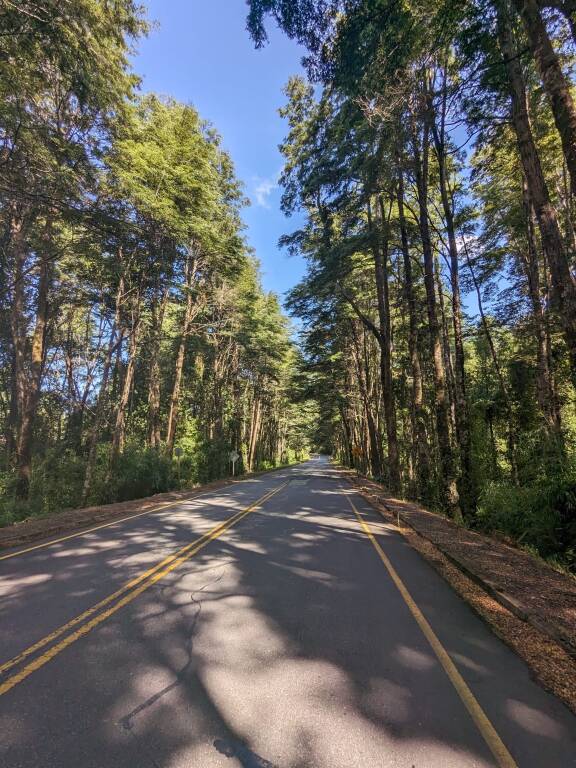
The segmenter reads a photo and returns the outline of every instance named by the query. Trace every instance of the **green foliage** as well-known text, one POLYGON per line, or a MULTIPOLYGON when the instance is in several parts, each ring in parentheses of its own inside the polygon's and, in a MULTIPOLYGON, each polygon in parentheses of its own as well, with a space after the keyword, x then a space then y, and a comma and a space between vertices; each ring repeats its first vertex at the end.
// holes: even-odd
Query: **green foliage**
MULTIPOLYGON (((31 517, 43 516, 79 507, 81 503, 86 464, 85 459, 70 449, 49 448, 42 456, 37 456, 34 460, 29 498, 23 501, 15 499, 9 485, 5 490, 0 508, 0 522, 7 524, 31 517)), ((118 461, 114 473, 109 474, 109 446, 100 445, 95 477, 88 503, 94 505, 125 501, 167 491, 175 486, 175 471, 172 461, 155 450, 128 445, 118 461)), ((9 484, 10 474, 6 478, 9 484)))
POLYGON ((532 549, 544 558, 559 562, 570 568, 576 568, 576 477, 551 479, 533 486, 517 487, 504 482, 489 482, 482 491, 477 513, 476 526, 485 531, 505 534, 515 541, 532 549))
POLYGON ((42 515, 49 514, 65 509, 71 509, 78 505, 80 499, 85 466, 84 461, 70 449, 60 450, 56 448, 51 448, 42 456, 36 457, 33 464, 32 479, 29 499, 30 509, 42 515))
POLYGON ((26 0, 0 8, 0 128, 4 159, 0 209, 2 240, 0 314, 0 415, 4 437, 0 523, 84 505, 126 500, 229 475, 231 449, 242 454, 236 472, 272 466, 306 450, 306 425, 291 407, 295 355, 289 327, 277 297, 263 291, 257 261, 244 240, 241 210, 247 201, 217 131, 191 106, 156 94, 136 95, 137 79, 128 66, 132 42, 147 30, 142 8, 131 0, 83 0, 64 4, 49 0, 41 4, 26 0))
POLYGON ((124 501, 147 496, 168 491, 175 486, 174 469, 172 461, 166 456, 155 449, 129 444, 121 454, 114 466, 114 470, 111 476, 109 489, 101 491, 102 497, 107 493, 109 501, 124 501))

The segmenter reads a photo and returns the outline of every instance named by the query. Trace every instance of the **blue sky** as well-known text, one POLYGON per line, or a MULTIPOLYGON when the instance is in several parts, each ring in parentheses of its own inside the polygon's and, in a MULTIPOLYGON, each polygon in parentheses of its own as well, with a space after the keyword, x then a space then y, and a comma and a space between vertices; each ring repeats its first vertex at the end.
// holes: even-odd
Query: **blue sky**
POLYGON ((285 126, 277 111, 285 100, 281 90, 290 75, 301 72, 300 59, 303 52, 276 29, 270 29, 270 42, 264 49, 256 50, 245 29, 246 3, 242 0, 147 0, 148 17, 158 23, 147 39, 140 40, 134 60, 134 69, 143 79, 143 90, 165 94, 194 105, 202 116, 214 124, 222 136, 224 145, 231 155, 252 205, 244 211, 248 241, 253 246, 262 265, 264 287, 282 294, 299 280, 304 270, 303 261, 277 249, 278 238, 298 226, 298 218, 285 219, 279 208, 280 192, 276 183, 283 159, 277 148, 285 133, 285 126))

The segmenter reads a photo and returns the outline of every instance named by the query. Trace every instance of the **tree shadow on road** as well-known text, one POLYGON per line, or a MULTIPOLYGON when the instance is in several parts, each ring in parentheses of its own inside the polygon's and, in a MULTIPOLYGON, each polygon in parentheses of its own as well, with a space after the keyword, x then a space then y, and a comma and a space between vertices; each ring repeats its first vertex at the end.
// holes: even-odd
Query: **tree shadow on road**
MULTIPOLYGON (((282 494, 210 545, 12 692, 9 714, 0 723, 26 721, 26 729, 14 730, 4 766, 102 767, 239 766, 246 768, 361 768, 416 765, 420 768, 463 768, 495 765, 490 753, 336 486, 321 476, 303 476, 306 482, 282 494)), ((381 524, 383 546, 500 733, 521 745, 515 757, 521 768, 567 766, 566 756, 576 745, 569 726, 575 722, 559 703, 529 684, 523 662, 510 654, 405 541, 381 524)), ((163 547, 175 548, 190 537, 190 521, 174 519, 157 534, 163 547)), ((55 577, 71 590, 81 568, 67 567, 55 577)), ((134 551, 155 534, 153 524, 134 540, 134 551)), ((31 587, 40 599, 50 589, 40 584, 31 587)), ((213 525, 220 512, 206 510, 206 522, 213 525)), ((0 711, 6 711, 7 697, 0 701, 0 711)))

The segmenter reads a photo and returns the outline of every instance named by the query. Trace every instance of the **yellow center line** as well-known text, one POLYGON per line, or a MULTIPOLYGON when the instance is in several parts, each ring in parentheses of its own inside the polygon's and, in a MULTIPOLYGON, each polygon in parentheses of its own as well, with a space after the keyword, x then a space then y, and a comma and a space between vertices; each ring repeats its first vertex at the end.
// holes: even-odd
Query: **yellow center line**
POLYGON ((76 626, 81 625, 77 630, 66 637, 0 684, 0 697, 45 664, 70 645, 82 637, 167 575, 229 529, 233 525, 258 508, 269 499, 288 485, 287 481, 261 497, 251 505, 232 516, 202 536, 129 582, 121 588, 67 623, 43 638, 0 666, 0 672, 4 672, 18 664, 31 655, 76 626), (108 605, 107 610, 100 610, 108 605), (89 617, 94 617, 83 624, 89 617))
POLYGON ((390 576, 415 620, 431 646, 435 654, 474 722, 494 756, 500 768, 518 768, 516 763, 470 689, 464 680, 450 657, 412 597, 389 559, 381 547, 368 524, 347 494, 345 495, 360 524, 372 543, 390 576))
POLYGON ((145 511, 122 518, 71 534, 36 545, 31 546, 6 555, 0 555, 0 561, 16 557, 32 551, 40 549, 75 538, 140 517, 160 511, 176 505, 183 504, 209 494, 220 489, 210 489, 190 497, 174 501, 166 502, 145 511))

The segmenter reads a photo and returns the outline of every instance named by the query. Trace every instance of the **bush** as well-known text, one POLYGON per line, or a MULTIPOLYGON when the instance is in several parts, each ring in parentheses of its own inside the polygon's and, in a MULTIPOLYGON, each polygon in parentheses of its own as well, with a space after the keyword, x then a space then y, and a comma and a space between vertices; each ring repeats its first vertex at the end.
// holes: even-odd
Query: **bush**
POLYGON ((83 458, 77 455, 70 449, 61 450, 55 449, 48 449, 44 455, 33 462, 29 498, 29 503, 32 509, 36 511, 36 515, 40 514, 45 515, 78 506, 81 499, 85 470, 85 463, 83 458))
POLYGON ((15 507, 14 498, 14 480, 13 473, 9 471, 4 471, 0 473, 0 527, 9 525, 22 519, 28 515, 24 512, 23 517, 19 516, 15 507))
MULTIPOLYGON (((205 483, 227 477, 231 474, 231 465, 229 459, 229 454, 232 446, 222 439, 209 440, 199 438, 194 446, 190 456, 192 471, 191 481, 196 482, 205 483)), ((238 475, 240 468, 237 463, 236 470, 238 475)))
MULTIPOLYGON (((14 476, 10 471, 0 474, 0 527, 31 517, 39 517, 69 509, 78 508, 81 504, 86 465, 85 459, 68 449, 61 450, 51 449, 33 461, 29 498, 25 501, 18 501, 14 495, 14 476)), ((109 472, 110 450, 109 445, 99 445, 91 489, 87 504, 97 505, 139 498, 170 490, 176 486, 176 469, 171 460, 159 451, 152 449, 142 449, 129 445, 118 458, 113 471, 109 472)))
POLYGON ((125 501, 167 491, 174 487, 176 480, 174 475, 172 461, 157 449, 143 449, 133 446, 128 446, 118 458, 111 476, 108 490, 102 490, 102 494, 107 493, 113 496, 106 501, 125 501))
POLYGON ((15 476, 13 472, 4 472, 0 477, 0 526, 8 525, 32 517, 38 517, 76 507, 80 502, 85 469, 84 460, 72 451, 52 448, 47 450, 44 455, 35 457, 33 461, 29 497, 26 501, 15 499, 15 476))
POLYGON ((491 482, 487 484, 481 495, 476 518, 477 527, 487 531, 496 531, 506 534, 516 541, 533 549, 544 558, 550 558, 558 560, 571 568, 576 567, 576 479, 559 477, 525 487, 518 487, 505 483, 491 482))

